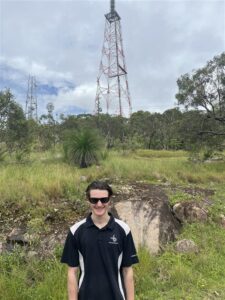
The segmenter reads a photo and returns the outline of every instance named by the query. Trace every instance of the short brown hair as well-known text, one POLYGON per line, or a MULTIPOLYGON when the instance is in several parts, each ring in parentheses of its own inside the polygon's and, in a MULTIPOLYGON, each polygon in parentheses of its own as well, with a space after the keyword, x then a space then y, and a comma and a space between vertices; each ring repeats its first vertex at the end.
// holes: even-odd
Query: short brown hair
POLYGON ((102 190, 106 190, 108 191, 108 195, 110 198, 113 194, 113 191, 111 187, 109 186, 107 182, 103 181, 94 181, 90 184, 89 184, 86 190, 86 195, 89 199, 90 195, 90 191, 94 189, 102 190))

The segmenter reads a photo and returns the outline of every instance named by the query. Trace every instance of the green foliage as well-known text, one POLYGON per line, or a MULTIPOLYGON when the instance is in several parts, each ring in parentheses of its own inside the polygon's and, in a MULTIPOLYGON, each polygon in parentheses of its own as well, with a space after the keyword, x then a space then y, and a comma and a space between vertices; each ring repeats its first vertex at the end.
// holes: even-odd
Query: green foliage
POLYGON ((51 149, 56 145, 57 137, 55 124, 40 124, 38 128, 38 135, 39 143, 38 147, 41 151, 45 151, 51 149))
MULTIPOLYGON (((216 225, 194 223, 196 224, 187 224, 179 239, 186 238, 194 240, 200 251, 196 254, 183 254, 177 253, 174 249, 174 244, 168 245, 163 254, 156 256, 151 256, 145 248, 139 248, 138 253, 140 263, 134 266, 136 299, 141 300, 145 300, 154 299, 158 300, 177 299, 193 299, 198 300, 207 299, 224 299, 225 294, 224 273, 225 264, 224 257, 225 253, 224 234, 224 230, 216 225)), ((28 259, 26 254, 21 248, 17 248, 15 252, 10 254, 5 254, 0 256, 0 295, 2 299, 8 300, 15 299, 15 300, 50 299, 67 300, 66 279, 66 267, 59 262, 62 251, 62 246, 57 246, 55 250, 55 255, 50 259, 41 260, 36 258, 28 259)))
POLYGON ((66 142, 65 140, 64 147, 65 157, 68 162, 78 165, 81 168, 86 168, 90 166, 95 163, 95 164, 98 162, 99 158, 99 154, 101 149, 103 145, 103 143, 98 133, 95 131, 88 129, 84 129, 82 130, 74 133, 68 136, 66 142))
POLYGON ((176 253, 172 244, 167 247, 162 255, 158 256, 152 256, 144 249, 139 250, 140 265, 135 266, 135 272, 137 299, 143 300, 152 299, 158 299, 162 300, 173 299, 193 299, 197 300, 206 299, 224 299, 225 295, 225 285, 223 279, 223 271, 225 264, 223 257, 225 249, 224 238, 224 230, 215 225, 209 224, 194 224, 187 225, 179 239, 186 238, 194 240, 199 248, 199 254, 184 254, 176 253))
MULTIPOLYGON (((211 61, 207 62, 206 66, 195 71, 191 74, 183 74, 177 81, 179 91, 176 95, 179 104, 184 105, 187 109, 191 108, 198 112, 199 120, 195 119, 194 125, 197 127, 195 131, 200 139, 214 148, 221 147, 224 141, 225 131, 225 74, 224 70, 225 66, 225 51, 220 55, 214 57, 211 61)), ((189 123, 192 128, 193 124, 189 123)))
MULTIPOLYGON (((225 299, 225 288, 224 279, 225 259, 224 229, 218 225, 218 216, 225 213, 224 199, 225 195, 224 181, 225 177, 225 162, 213 162, 209 164, 193 164, 188 161, 187 153, 183 151, 150 151, 146 149, 128 153, 126 157, 115 152, 109 152, 108 156, 99 169, 95 166, 85 169, 78 169, 70 166, 57 158, 52 159, 52 153, 36 154, 31 164, 0 164, 0 208, 1 218, 5 218, 4 214, 8 214, 8 220, 12 217, 11 212, 16 212, 17 218, 21 215, 29 217, 26 224, 28 232, 37 234, 47 232, 49 224, 44 223, 45 213, 52 213, 56 207, 60 212, 55 216, 60 225, 63 219, 67 224, 74 221, 74 217, 78 218, 85 213, 87 206, 84 200, 84 191, 87 183, 97 178, 102 178, 106 177, 124 182, 134 180, 143 180, 162 184, 166 181, 170 183, 164 186, 168 189, 180 184, 184 187, 200 186, 217 190, 209 208, 209 221, 203 224, 199 223, 187 224, 178 239, 191 239, 199 246, 199 252, 195 254, 179 254, 174 249, 174 243, 169 244, 160 255, 152 256, 143 248, 139 249, 139 255, 140 263, 134 267, 136 290, 136 299, 141 300, 155 299, 159 300, 192 299, 196 300, 225 299), (85 175, 86 180, 80 178, 85 175)), ((13 253, 0 255, 0 298, 7 300, 15 299, 16 300, 51 299, 67 300, 66 281, 66 267, 58 263, 63 248, 58 244, 51 259, 28 258, 24 251, 20 247, 13 253)), ((168 196, 172 203, 189 199, 192 196, 178 190, 168 196)))
POLYGON ((7 153, 7 149, 5 143, 0 143, 0 162, 3 162, 5 160, 7 153))
POLYGON ((48 150, 55 146, 57 141, 58 141, 58 127, 56 122, 53 116, 53 111, 54 107, 52 103, 48 103, 47 108, 49 110, 47 115, 43 114, 39 119, 40 124, 38 128, 39 146, 43 151, 48 150))
POLYGON ((1 142, 5 142, 8 152, 11 153, 18 150, 24 150, 29 151, 29 146, 30 140, 29 136, 28 123, 26 120, 24 113, 21 107, 15 102, 14 97, 10 90, 0 91, 0 134, 1 142))
POLYGON ((197 109, 200 106, 207 111, 209 117, 216 117, 218 113, 223 118, 224 111, 225 97, 224 99, 225 91, 225 75, 224 71, 225 61, 225 51, 220 55, 214 57, 211 61, 207 62, 206 66, 197 70, 193 71, 192 75, 187 74, 183 75, 179 78, 177 82, 179 90, 176 96, 179 103, 185 105, 187 109, 189 107, 193 107, 197 109))
POLYGON ((35 299, 42 300, 49 300, 53 299, 60 300, 67 300, 67 293, 65 288, 66 284, 66 271, 64 266, 55 259, 49 259, 44 261, 35 259, 27 259, 27 255, 19 247, 13 254, 5 254, 0 256, 0 299, 9 300, 13 299, 18 300, 31 300, 35 299))

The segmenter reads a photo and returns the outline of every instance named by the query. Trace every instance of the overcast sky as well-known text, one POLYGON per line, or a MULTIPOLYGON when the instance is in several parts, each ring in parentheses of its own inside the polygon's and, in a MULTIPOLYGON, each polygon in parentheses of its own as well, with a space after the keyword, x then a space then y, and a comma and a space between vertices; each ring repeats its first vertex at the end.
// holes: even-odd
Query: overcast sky
MULTIPOLYGON (((25 108, 28 74, 34 75, 38 83, 38 114, 44 113, 47 102, 53 102, 56 113, 74 113, 93 112, 96 90, 96 81, 101 55, 103 41, 105 20, 104 14, 109 12, 109 0, 96 1, 58 0, 0 0, 0 89, 11 88, 18 102, 25 108)), ((147 1, 135 0, 116 0, 116 9, 121 17, 123 39, 133 111, 144 110, 162 112, 176 105, 175 95, 177 90, 176 80, 181 75, 203 66, 209 60, 225 51, 225 0, 196 0, 192 1, 180 0, 147 1)))

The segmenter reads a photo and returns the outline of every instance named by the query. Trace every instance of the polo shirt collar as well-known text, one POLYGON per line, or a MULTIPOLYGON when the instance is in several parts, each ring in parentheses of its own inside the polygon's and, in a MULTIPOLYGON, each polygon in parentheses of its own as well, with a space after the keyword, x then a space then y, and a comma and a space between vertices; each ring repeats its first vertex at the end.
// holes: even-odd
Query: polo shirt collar
MULTIPOLYGON (((115 220, 113 216, 109 211, 108 214, 110 217, 110 218, 107 224, 105 224, 107 225, 102 228, 107 229, 113 230, 115 225, 115 220)), ((89 213, 89 214, 86 219, 86 227, 89 227, 96 226, 93 221, 91 217, 92 213, 89 213)))

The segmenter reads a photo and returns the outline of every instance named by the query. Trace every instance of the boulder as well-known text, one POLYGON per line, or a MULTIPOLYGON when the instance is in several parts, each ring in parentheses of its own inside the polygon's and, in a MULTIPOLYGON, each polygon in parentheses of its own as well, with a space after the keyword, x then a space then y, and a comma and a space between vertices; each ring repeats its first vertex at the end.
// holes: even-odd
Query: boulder
POLYGON ((194 241, 186 239, 185 239, 178 241, 176 244, 175 248, 177 252, 184 253, 192 253, 192 252, 196 253, 198 252, 198 248, 196 244, 195 245, 194 241))
POLYGON ((160 186, 141 184, 132 184, 132 186, 124 186, 119 190, 118 195, 115 195, 112 202, 112 211, 114 215, 128 224, 131 229, 136 246, 144 246, 148 248, 151 254, 157 254, 162 248, 162 246, 171 241, 174 241, 178 233, 181 226, 180 222, 175 218, 170 208, 168 198, 160 186))
POLYGON ((7 237, 7 243, 10 244, 19 244, 24 246, 28 244, 29 244, 29 242, 25 237, 26 230, 22 228, 14 228, 11 232, 7 237))
POLYGON ((206 221, 208 218, 208 214, 206 209, 198 203, 192 201, 188 201, 186 202, 176 203, 173 207, 173 211, 177 219, 179 219, 182 223, 187 222, 201 221, 202 222, 206 221))

